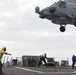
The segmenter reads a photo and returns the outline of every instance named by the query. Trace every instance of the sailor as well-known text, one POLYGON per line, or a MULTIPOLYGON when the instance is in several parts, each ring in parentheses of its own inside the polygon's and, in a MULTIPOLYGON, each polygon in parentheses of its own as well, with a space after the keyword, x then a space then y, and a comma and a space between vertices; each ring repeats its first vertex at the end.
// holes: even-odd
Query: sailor
POLYGON ((72 68, 73 70, 76 60, 76 56, 74 54, 72 57, 72 68))
POLYGON ((40 62, 39 60, 38 66, 42 65, 42 60, 47 68, 47 65, 46 60, 47 56, 45 52, 44 54, 39 56, 40 58, 40 62))
POLYGON ((12 55, 11 54, 6 52, 6 47, 3 47, 0 51, 0 74, 3 75, 4 74, 2 70, 2 61, 1 63, 2 59, 2 58, 4 54, 8 55, 12 55))

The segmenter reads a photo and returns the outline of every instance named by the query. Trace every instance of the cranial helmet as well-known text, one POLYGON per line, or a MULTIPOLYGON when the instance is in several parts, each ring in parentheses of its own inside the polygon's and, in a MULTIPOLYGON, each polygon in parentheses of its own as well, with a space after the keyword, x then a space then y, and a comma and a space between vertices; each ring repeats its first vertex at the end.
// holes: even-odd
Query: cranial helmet
POLYGON ((5 51, 6 51, 6 47, 1 48, 5 51))

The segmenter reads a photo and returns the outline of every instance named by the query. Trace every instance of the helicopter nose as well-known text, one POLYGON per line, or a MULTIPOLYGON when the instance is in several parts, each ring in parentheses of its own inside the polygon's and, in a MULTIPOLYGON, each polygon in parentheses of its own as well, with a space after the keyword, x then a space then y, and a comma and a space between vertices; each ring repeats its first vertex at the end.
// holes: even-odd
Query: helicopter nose
POLYGON ((52 13, 54 13, 56 9, 55 7, 51 7, 49 12, 52 13))
POLYGON ((45 18, 45 15, 41 15, 38 17, 42 18, 45 18))
POLYGON ((39 17, 41 18, 45 18, 48 17, 49 13, 50 12, 45 11, 41 11, 41 13, 39 17))
POLYGON ((41 12, 39 16, 41 18, 45 18, 45 16, 44 12, 41 12))

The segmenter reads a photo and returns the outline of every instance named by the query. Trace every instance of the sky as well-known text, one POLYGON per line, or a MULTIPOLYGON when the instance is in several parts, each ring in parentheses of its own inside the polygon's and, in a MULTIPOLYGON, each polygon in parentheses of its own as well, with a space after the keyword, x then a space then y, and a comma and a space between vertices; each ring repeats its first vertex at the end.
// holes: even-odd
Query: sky
POLYGON ((67 25, 66 27, 66 31, 64 33, 60 32, 59 27, 60 29, 60 26, 52 23, 50 20, 44 19, 40 19, 38 14, 36 13, 35 12, 35 7, 38 6, 40 7, 40 10, 46 7, 51 5, 55 2, 59 0, 52 0, 54 1, 50 0, 0 0, 0 49, 4 47, 8 48, 7 49, 7 52, 12 54, 11 57, 22 57, 24 55, 38 55, 38 56, 44 53, 48 54, 47 55, 47 57, 54 57, 56 61, 63 59, 61 60, 67 60, 67 57, 71 62, 71 59, 72 55, 76 55, 76 27, 75 27, 72 25, 67 25))

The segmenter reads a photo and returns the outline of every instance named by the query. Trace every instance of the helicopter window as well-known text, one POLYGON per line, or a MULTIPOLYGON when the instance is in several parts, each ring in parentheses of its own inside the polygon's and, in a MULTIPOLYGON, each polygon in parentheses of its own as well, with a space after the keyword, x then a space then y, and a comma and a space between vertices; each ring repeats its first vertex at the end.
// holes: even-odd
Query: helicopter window
POLYGON ((66 2, 62 1, 60 1, 58 7, 62 8, 66 8, 66 2))

